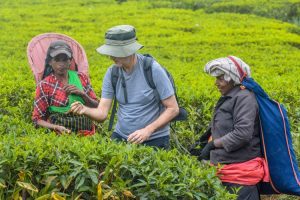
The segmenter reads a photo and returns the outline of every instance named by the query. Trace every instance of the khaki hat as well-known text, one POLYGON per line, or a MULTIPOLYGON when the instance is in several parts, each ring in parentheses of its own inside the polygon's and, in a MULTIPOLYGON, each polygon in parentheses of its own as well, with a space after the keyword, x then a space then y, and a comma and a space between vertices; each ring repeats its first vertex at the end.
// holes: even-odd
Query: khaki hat
POLYGON ((105 44, 96 49, 98 53, 111 56, 118 57, 126 57, 131 55, 135 53, 144 46, 140 44, 137 41, 137 39, 135 29, 133 26, 129 25, 118 25, 120 26, 115 26, 109 29, 105 34, 105 44))
POLYGON ((57 40, 57 41, 52 42, 49 47, 48 52, 49 50, 49 54, 52 58, 60 54, 65 54, 70 58, 72 58, 72 51, 69 45, 65 42, 61 40, 57 40))

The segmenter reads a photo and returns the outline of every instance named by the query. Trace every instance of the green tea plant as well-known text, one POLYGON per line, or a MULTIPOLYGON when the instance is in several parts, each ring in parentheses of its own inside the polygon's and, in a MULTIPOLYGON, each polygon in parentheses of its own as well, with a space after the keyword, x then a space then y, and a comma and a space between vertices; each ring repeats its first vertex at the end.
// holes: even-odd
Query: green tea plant
POLYGON ((0 145, 0 190, 4 199, 11 198, 19 198, 23 192, 28 199, 32 199, 44 197, 50 197, 51 194, 56 193, 68 199, 74 199, 79 196, 86 199, 97 199, 97 185, 101 186, 103 195, 109 198, 117 197, 122 199, 126 199, 126 195, 131 194, 143 199, 231 199, 235 196, 227 194, 215 174, 215 169, 207 165, 201 164, 193 158, 179 154, 175 149, 168 152, 147 147, 125 144, 119 144, 110 141, 99 135, 87 138, 79 137, 74 135, 66 136, 57 136, 54 134, 43 134, 41 130, 40 133, 32 134, 16 138, 11 134, 2 135, 0 145))
POLYGON ((300 2, 296 0, 282 0, 278 1, 258 0, 233 0, 229 1, 215 0, 185 0, 181 1, 171 0, 163 0, 161 1, 149 1, 153 8, 168 8, 189 9, 194 10, 203 9, 206 13, 223 12, 235 13, 248 14, 253 14, 264 17, 273 18, 280 20, 285 21, 299 25, 300 23, 300 2))

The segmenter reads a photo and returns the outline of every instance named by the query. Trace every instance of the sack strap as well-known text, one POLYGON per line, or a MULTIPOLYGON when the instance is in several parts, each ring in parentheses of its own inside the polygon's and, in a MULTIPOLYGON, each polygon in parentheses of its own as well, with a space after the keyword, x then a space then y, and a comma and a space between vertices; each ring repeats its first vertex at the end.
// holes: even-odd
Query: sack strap
MULTIPOLYGON (((144 54, 145 58, 144 59, 144 63, 143 67, 144 71, 144 75, 148 85, 154 90, 156 90, 156 87, 153 80, 152 70, 152 66, 154 61, 154 58, 149 54, 144 54)), ((168 78, 170 81, 173 88, 175 97, 176 97, 176 101, 178 102, 178 100, 176 88, 174 80, 170 73, 165 69, 167 68, 162 67, 166 74, 167 74, 168 78)))
POLYGON ((111 131, 112 129, 113 124, 114 120, 114 118, 116 111, 117 104, 116 95, 116 87, 119 76, 119 68, 117 66, 113 66, 112 68, 111 75, 111 81, 115 96, 113 102, 114 100, 112 112, 110 116, 108 131, 111 131))
POLYGON ((150 85, 148 86, 154 90, 156 89, 156 87, 153 80, 152 70, 152 66, 154 61, 153 57, 149 54, 144 54, 144 61, 143 65, 144 75, 148 85, 150 85))
POLYGON ((173 88, 176 100, 179 106, 179 103, 177 95, 177 91, 176 86, 174 80, 172 76, 166 69, 167 68, 163 68, 169 79, 173 88))
POLYGON ((114 118, 116 111, 117 101, 115 97, 114 100, 112 112, 110 117, 108 131, 111 131, 112 129, 113 124, 114 122, 114 118))
POLYGON ((121 80, 121 84, 123 88, 124 94, 125 103, 128 103, 128 98, 126 86, 124 74, 123 73, 120 69, 120 68, 114 65, 112 68, 111 77, 111 81, 114 92, 115 95, 114 100, 111 116, 110 117, 108 131, 111 131, 114 122, 114 118, 116 113, 117 107, 116 90, 116 88, 117 82, 119 78, 119 74, 121 74, 121 80), (119 72, 121 71, 121 73, 119 72))
POLYGON ((240 75, 240 81, 242 82, 245 77, 247 77, 247 73, 243 71, 243 70, 236 60, 231 56, 228 56, 228 57, 234 64, 237 68, 240 75))
POLYGON ((116 92, 116 87, 119 76, 119 69, 118 67, 114 65, 112 68, 111 75, 111 82, 114 92, 115 94, 116 92))
POLYGON ((122 70, 120 70, 121 72, 121 83, 123 90, 125 102, 127 105, 128 101, 127 89, 126 85, 125 78, 122 70))
MULTIPOLYGON (((156 98, 159 102, 159 95, 156 89, 156 87, 153 80, 152 70, 152 66, 154 61, 154 58, 149 54, 144 54, 144 63, 143 67, 144 71, 144 75, 149 87, 151 88, 155 91, 156 95, 156 98)), ((174 80, 172 76, 167 70, 165 67, 161 66, 162 68, 165 72, 168 78, 171 83, 172 87, 173 88, 175 97, 179 107, 179 113, 176 117, 171 120, 171 122, 182 121, 187 120, 188 113, 187 112, 185 108, 181 107, 180 108, 178 96, 177 95, 177 91, 174 80)), ((160 109, 162 108, 160 107, 159 107, 160 109)))

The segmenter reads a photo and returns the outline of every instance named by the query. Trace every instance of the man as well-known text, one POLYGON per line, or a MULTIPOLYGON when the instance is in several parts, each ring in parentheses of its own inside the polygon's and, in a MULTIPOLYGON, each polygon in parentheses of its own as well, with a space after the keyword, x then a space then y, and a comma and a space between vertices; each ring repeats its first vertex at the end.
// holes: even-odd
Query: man
POLYGON ((154 60, 152 67, 153 81, 156 87, 155 91, 148 85, 144 75, 143 67, 145 56, 135 53, 144 46, 137 42, 135 27, 128 25, 120 25, 110 28, 105 35, 105 43, 96 50, 101 54, 108 55, 114 61, 115 65, 118 69, 119 77, 117 81, 115 93, 113 88, 111 75, 113 66, 108 69, 105 75, 102 90, 102 96, 99 105, 96 109, 86 107, 78 102, 72 104, 72 112, 79 114, 83 114, 101 122, 105 120, 111 107, 114 96, 119 103, 118 114, 118 120, 114 131, 111 138, 118 140, 126 140, 131 143, 142 144, 167 149, 169 148, 169 135, 170 129, 168 124, 174 117, 178 115, 179 110, 172 85, 163 68, 154 60))

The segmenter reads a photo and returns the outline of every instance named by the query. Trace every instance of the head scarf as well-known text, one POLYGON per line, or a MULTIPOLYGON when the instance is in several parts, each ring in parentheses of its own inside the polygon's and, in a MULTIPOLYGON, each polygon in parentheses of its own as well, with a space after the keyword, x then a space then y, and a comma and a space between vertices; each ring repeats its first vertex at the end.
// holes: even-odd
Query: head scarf
MULTIPOLYGON (((204 68, 204 71, 208 74, 215 77, 222 75, 224 75, 224 79, 229 82, 231 79, 236 84, 241 84, 240 79, 241 78, 237 68, 233 62, 233 61, 227 57, 225 58, 219 58, 211 61, 206 64, 204 68)), ((239 58, 234 56, 231 56, 240 66, 245 73, 247 73, 247 77, 250 77, 251 73, 250 71, 250 67, 243 61, 239 58)))

